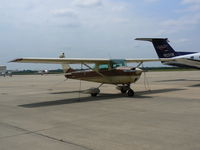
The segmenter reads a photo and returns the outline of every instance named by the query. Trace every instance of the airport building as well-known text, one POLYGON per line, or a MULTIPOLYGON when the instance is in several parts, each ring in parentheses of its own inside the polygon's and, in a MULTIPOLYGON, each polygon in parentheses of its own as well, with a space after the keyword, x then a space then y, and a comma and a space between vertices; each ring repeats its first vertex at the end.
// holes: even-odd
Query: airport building
POLYGON ((0 64, 0 72, 5 72, 7 68, 6 66, 1 66, 0 64))

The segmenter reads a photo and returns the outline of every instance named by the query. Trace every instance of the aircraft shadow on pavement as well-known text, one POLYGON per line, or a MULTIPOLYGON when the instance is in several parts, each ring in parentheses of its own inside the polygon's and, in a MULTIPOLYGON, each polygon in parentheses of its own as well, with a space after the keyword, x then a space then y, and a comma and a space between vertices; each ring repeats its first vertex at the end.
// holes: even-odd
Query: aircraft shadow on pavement
MULTIPOLYGON (((125 96, 126 95, 120 94, 103 94, 103 93, 96 97, 82 97, 78 98, 62 99, 50 101, 39 102, 27 104, 19 105, 17 106, 28 108, 44 107, 60 105, 76 103, 88 102, 93 101, 97 101, 108 100, 124 98, 125 96)), ((134 97, 125 97, 127 98, 132 99, 137 98, 142 99, 147 98, 151 98, 153 97, 148 95, 159 93, 165 93, 175 91, 186 90, 184 89, 171 88, 169 89, 160 89, 148 91, 141 91, 137 92, 135 96, 134 97), (148 96, 145 96, 146 95, 148 96)), ((65 92, 61 92, 59 93, 63 93, 65 92)))
POLYGON ((80 93, 78 92, 82 93, 84 91, 63 91, 59 92, 53 92, 49 94, 65 94, 76 93, 80 93))
POLYGON ((200 87, 200 84, 196 84, 188 86, 189 87, 200 87))
POLYGON ((172 82, 181 81, 179 82, 184 81, 195 81, 199 82, 200 80, 196 80, 188 79, 174 79, 172 80, 166 80, 154 81, 157 82, 172 82))

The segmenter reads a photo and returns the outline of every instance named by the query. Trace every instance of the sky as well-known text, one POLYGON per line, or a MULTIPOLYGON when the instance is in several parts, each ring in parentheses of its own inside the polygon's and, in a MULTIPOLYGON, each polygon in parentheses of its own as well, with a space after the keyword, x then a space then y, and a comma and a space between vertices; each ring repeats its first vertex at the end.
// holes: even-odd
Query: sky
MULTIPOLYGON (((63 51, 67 57, 92 58, 158 58, 150 42, 137 41, 133 40, 138 37, 158 37, 169 38, 171 44, 176 50, 187 51, 195 51, 200 52, 198 47, 200 36, 200 0, 124 0, 44 0, 0 0, 0 64, 5 65, 10 69, 55 69, 61 66, 57 65, 21 64, 17 63, 6 63, 14 58, 27 57, 58 57, 63 51)), ((160 63, 146 63, 145 66, 160 66, 160 63)))

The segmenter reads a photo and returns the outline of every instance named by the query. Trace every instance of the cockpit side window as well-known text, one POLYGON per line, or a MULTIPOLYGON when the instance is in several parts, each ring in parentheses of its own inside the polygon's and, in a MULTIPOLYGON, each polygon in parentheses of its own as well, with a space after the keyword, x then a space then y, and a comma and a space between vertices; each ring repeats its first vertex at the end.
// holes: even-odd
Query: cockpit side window
POLYGON ((125 66, 126 66, 126 62, 123 60, 111 60, 111 67, 114 68, 125 66))
POLYGON ((100 64, 99 66, 99 70, 108 70, 109 69, 109 65, 107 64, 100 64))

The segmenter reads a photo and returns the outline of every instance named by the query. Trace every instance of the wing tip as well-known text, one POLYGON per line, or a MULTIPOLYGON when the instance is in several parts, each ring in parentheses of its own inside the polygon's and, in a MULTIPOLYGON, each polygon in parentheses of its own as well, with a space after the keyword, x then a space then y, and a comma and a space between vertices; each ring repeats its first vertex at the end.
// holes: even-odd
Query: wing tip
POLYGON ((23 60, 23 58, 19 58, 15 59, 8 62, 19 62, 23 60))

